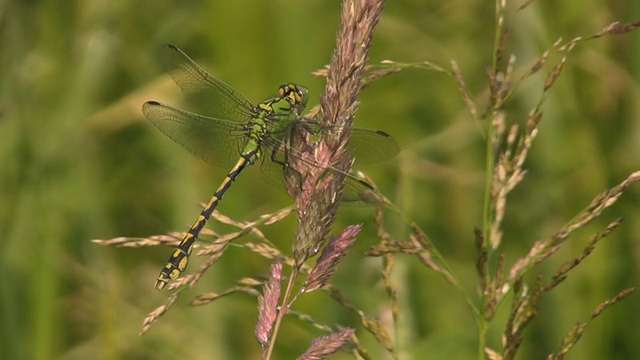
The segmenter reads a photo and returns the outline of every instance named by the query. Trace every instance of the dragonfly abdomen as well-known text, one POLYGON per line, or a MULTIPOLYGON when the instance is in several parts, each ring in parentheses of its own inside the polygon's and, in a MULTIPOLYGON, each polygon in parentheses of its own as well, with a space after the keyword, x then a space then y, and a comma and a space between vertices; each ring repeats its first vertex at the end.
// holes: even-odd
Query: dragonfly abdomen
POLYGON ((193 250, 193 246, 201 231, 226 192, 239 174, 244 169, 249 165, 253 163, 255 157, 259 156, 259 149, 257 145, 244 152, 236 164, 225 178, 201 213, 172 254, 158 276, 155 287, 158 290, 162 290, 168 282, 179 277, 181 273, 185 271, 188 263, 188 258, 193 250))

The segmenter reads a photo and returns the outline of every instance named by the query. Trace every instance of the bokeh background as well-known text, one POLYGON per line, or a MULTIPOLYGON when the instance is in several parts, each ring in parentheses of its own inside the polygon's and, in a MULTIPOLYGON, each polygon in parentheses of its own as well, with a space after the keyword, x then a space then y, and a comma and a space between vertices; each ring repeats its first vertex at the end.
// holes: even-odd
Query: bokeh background
MULTIPOLYGON (((277 85, 291 80, 309 86, 313 105, 317 103, 325 81, 309 74, 329 62, 338 28, 340 4, 334 1, 105 1, 20 0, 0 2, 0 354, 1 359, 259 359, 261 353, 252 331, 257 317, 254 297, 237 295, 203 307, 188 307, 187 302, 199 292, 223 290, 240 277, 265 274, 269 264, 254 254, 233 249, 144 336, 137 336, 144 317, 165 300, 168 293, 153 290, 154 279, 171 250, 165 247, 130 249, 103 247, 89 241, 120 236, 144 236, 186 229, 228 170, 209 167, 160 134, 141 114, 140 105, 149 98, 179 105, 184 99, 163 69, 158 52, 165 43, 175 44, 213 73, 257 101, 274 94, 277 85)), ((594 196, 640 168, 640 31, 586 42, 575 49, 546 102, 540 132, 526 166, 530 173, 508 202, 503 250, 508 253, 508 265, 524 254, 535 240, 552 234, 588 204, 594 196)), ((454 81, 441 73, 409 69, 376 82, 362 93, 356 125, 386 130, 395 136, 404 150, 397 159, 364 168, 383 192, 427 232, 473 294, 475 290, 473 227, 481 225, 485 141, 461 100, 454 81)), ((559 289, 543 299, 539 313, 527 333, 519 359, 540 359, 560 345, 561 338, 575 322, 587 320, 597 305, 626 287, 638 286, 640 275, 640 187, 631 188, 603 217, 578 234, 539 272, 548 276, 565 260, 580 253, 589 236, 620 215, 626 220, 559 289)), ((481 98, 487 87, 485 69, 491 64, 495 4, 490 1, 467 0, 445 1, 388 1, 376 31, 370 61, 430 62, 447 67, 451 59, 456 59, 471 91, 481 98)), ((476 330, 471 314, 458 294, 437 275, 406 257, 395 272, 402 309, 401 350, 404 359, 475 358, 476 330)), ((628 22, 640 19, 640 2, 633 0, 540 1, 507 19, 511 35, 507 52, 516 55, 516 69, 522 72, 557 40, 591 35, 614 21, 628 22)), ((343 209, 335 226, 364 223, 363 234, 334 277, 353 303, 374 316, 387 305, 379 280, 380 259, 365 259, 360 255, 376 241, 371 209, 343 209)), ((640 359, 640 300, 636 294, 609 310, 593 323, 570 355, 570 359, 640 359)), ((232 188, 218 210, 238 220, 249 220, 291 204, 285 193, 263 184, 259 172, 249 168, 232 188)), ((355 326, 373 358, 384 358, 384 350, 358 326, 358 318, 319 293, 302 298, 297 307, 322 322, 355 326)), ((293 318, 285 324, 275 358, 294 358, 322 333, 293 318)), ((509 122, 525 122, 528 110, 538 101, 546 71, 524 83, 507 107, 509 122)), ((265 230, 269 238, 286 249, 293 236, 294 218, 265 230)), ((386 222, 394 235, 403 240, 407 231, 398 217, 387 213, 386 222)), ((500 322, 490 329, 489 346, 500 347, 500 322)))

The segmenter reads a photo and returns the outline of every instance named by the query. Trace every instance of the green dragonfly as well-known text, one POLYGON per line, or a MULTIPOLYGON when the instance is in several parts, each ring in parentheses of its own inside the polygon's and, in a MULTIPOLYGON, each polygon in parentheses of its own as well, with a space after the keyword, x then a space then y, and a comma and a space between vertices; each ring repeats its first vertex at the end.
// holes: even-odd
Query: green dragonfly
MULTIPOLYGON (((233 166, 197 219, 172 254, 158 276, 155 288, 161 290, 185 270, 196 239, 222 198, 236 178, 247 166, 261 160, 261 170, 269 181, 282 184, 284 168, 289 150, 286 145, 289 134, 298 124, 309 131, 320 126, 316 121, 301 117, 308 100, 308 90, 304 87, 289 83, 282 85, 278 88, 278 95, 254 105, 243 95, 232 87, 211 75, 175 46, 168 45, 163 48, 163 59, 172 78, 186 95, 204 98, 211 104, 209 111, 212 117, 203 116, 154 101, 147 101, 142 108, 145 117, 164 134, 193 154, 210 164, 221 166, 233 166)), ((381 161, 395 156, 398 151, 397 142, 385 132, 354 127, 350 129, 352 135, 350 145, 359 163, 381 161)), ((356 200, 362 195, 357 193, 373 189, 366 183, 348 174, 346 187, 353 193, 356 200)))

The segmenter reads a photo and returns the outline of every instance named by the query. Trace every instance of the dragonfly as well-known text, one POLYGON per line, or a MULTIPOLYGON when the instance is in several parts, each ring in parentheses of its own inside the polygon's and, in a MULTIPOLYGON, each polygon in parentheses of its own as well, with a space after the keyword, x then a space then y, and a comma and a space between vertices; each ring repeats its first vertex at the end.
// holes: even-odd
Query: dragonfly
MULTIPOLYGON (((163 133, 197 157, 212 165, 232 167, 196 220, 186 233, 167 261, 156 280, 155 288, 160 291, 171 281, 179 277, 186 269, 189 258, 199 234, 226 193, 241 172, 250 165, 260 161, 260 168, 267 179, 274 183, 283 182, 288 152, 293 151, 285 144, 295 126, 311 131, 318 126, 317 121, 303 118, 302 113, 308 102, 308 88, 292 83, 285 83, 278 88, 277 95, 254 105, 237 90, 207 72, 182 51, 173 45, 166 45, 162 51, 162 57, 171 77, 186 95, 205 99, 209 105, 209 116, 200 115, 151 100, 144 103, 142 110, 145 117, 163 133)), ((378 130, 351 127, 351 147, 359 163, 381 161, 393 157, 398 151, 398 144, 389 134, 378 130)), ((348 174, 346 187, 356 194, 352 198, 356 200, 365 196, 357 193, 373 189, 366 183, 348 174)))

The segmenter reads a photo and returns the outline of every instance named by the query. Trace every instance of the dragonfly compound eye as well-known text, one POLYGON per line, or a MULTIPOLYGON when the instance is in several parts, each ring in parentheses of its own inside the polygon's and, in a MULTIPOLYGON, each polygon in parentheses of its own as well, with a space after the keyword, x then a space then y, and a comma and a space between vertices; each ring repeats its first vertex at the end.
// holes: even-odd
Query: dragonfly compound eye
POLYGON ((296 99, 298 104, 302 107, 305 107, 307 103, 308 99, 308 89, 304 87, 300 86, 296 86, 297 99, 296 99))
POLYGON ((278 89, 278 94, 280 98, 282 98, 291 97, 291 93, 295 91, 295 85, 293 84, 288 83, 281 85, 278 89))

